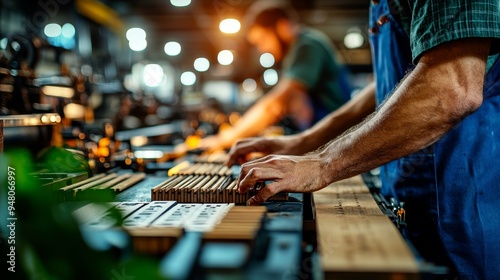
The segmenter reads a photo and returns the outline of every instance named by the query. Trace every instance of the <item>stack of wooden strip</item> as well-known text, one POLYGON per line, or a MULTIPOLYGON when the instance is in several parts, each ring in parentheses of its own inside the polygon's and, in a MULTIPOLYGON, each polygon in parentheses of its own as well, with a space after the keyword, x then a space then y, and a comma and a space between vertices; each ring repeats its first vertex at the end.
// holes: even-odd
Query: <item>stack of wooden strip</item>
POLYGON ((97 198, 100 196, 108 196, 112 197, 117 194, 134 185, 143 180, 147 176, 143 173, 138 173, 136 174, 128 173, 121 175, 114 173, 109 174, 99 174, 82 181, 57 189, 57 199, 60 201, 67 201, 84 199, 89 198, 97 198))
POLYGON ((216 225, 214 229, 208 232, 204 233, 203 238, 204 241, 212 241, 233 242, 235 241, 248 243, 252 243, 255 239, 263 221, 266 211, 266 206, 233 206, 218 225, 216 225))
POLYGON ((169 176, 178 175, 211 175, 228 176, 232 175, 232 170, 224 165, 217 163, 198 163, 190 164, 186 161, 181 163, 173 168, 169 170, 168 174, 169 176))
POLYGON ((133 250, 139 254, 163 257, 165 253, 169 251, 176 243, 182 236, 184 232, 182 228, 176 227, 170 228, 127 228, 126 230, 132 239, 133 250))
MULTIPOLYGON (((236 179, 231 169, 219 163, 196 163, 192 164, 185 161, 171 168, 168 173, 170 177, 165 181, 157 185, 151 189, 151 200, 155 201, 174 200, 183 203, 234 203, 239 205, 243 204, 260 190, 259 186, 243 194, 239 193, 236 179)), ((269 201, 286 201, 289 196, 285 193, 280 193, 270 198, 269 201)))
POLYGON ((236 181, 229 176, 189 175, 187 176, 174 176, 154 187, 151 191, 151 201, 175 200, 182 203, 229 203, 244 204, 249 197, 249 194, 238 194, 236 181))

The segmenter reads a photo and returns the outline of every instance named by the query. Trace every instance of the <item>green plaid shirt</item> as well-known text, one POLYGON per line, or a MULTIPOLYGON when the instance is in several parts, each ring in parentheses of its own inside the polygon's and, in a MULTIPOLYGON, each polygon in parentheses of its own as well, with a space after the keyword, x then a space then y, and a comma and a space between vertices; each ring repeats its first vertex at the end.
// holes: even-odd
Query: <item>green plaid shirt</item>
POLYGON ((493 42, 491 50, 491 55, 488 60, 488 70, 498 57, 498 53, 500 49, 500 0, 399 0, 399 10, 403 26, 410 37, 411 47, 413 55, 413 63, 417 63, 422 53, 430 49, 443 43, 463 38, 479 37, 486 38, 497 38, 493 42))

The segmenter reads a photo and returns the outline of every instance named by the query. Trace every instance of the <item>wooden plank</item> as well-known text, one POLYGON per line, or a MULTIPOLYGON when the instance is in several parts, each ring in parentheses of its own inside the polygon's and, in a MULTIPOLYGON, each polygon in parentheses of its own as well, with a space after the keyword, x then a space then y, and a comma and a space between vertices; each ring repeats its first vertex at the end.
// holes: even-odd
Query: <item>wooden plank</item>
POLYGON ((398 273, 402 272, 417 273, 417 264, 412 253, 388 217, 382 216, 362 216, 318 214, 318 241, 322 267, 324 271, 329 272, 341 271, 360 272, 387 272, 398 273))
POLYGON ((317 213, 323 212, 326 214, 337 214, 360 215, 373 215, 380 216, 384 215, 370 193, 367 187, 361 185, 353 186, 339 185, 341 186, 332 185, 324 189, 313 194, 315 204, 317 213))
POLYGON ((318 241, 318 248, 321 265, 327 279, 331 277, 342 277, 374 273, 379 275, 400 275, 411 276, 402 279, 410 278, 418 274, 418 267, 415 257, 398 230, 390 219, 382 213, 361 178, 352 178, 332 184, 326 188, 313 194, 316 213, 316 218, 318 241))

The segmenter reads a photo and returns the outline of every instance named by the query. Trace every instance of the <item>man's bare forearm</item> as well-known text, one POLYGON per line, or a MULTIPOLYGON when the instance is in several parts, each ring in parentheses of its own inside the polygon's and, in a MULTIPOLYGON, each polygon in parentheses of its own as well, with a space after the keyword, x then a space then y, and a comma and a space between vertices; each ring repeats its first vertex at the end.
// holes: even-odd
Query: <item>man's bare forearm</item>
POLYGON ((415 69, 395 91, 379 110, 371 116, 360 126, 332 142, 322 151, 318 154, 324 163, 324 180, 330 182, 350 177, 367 171, 388 162, 424 148, 434 143, 461 120, 479 107, 482 101, 482 91, 486 59, 489 49, 489 40, 481 40, 482 45, 473 40, 462 40, 462 41, 443 45, 424 55, 415 69))
POLYGON ((358 124, 375 110, 375 84, 373 81, 364 88, 354 97, 348 102, 338 109, 325 117, 315 125, 309 129, 299 134, 300 140, 297 146, 297 154, 303 154, 314 150, 326 144, 340 135, 353 126, 358 124))
POLYGON ((274 89, 247 110, 238 123, 233 127, 227 131, 221 134, 222 138, 226 141, 232 144, 235 140, 248 137, 255 136, 262 132, 266 128, 278 122, 288 111, 287 107, 293 98, 301 98, 308 95, 307 94, 304 87, 296 82, 289 80, 283 80, 274 89))
POLYGON ((257 135, 272 124, 277 122, 282 114, 282 105, 270 99, 262 99, 248 110, 239 121, 236 125, 227 131, 227 133, 222 132, 222 135, 226 134, 230 139, 231 143, 238 139, 257 135))

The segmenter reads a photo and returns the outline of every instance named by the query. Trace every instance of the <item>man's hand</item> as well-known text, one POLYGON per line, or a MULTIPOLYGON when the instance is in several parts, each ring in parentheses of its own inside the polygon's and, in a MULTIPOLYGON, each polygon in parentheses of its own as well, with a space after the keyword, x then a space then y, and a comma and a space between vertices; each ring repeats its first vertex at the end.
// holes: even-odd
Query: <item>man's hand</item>
POLYGON ((416 67, 377 111, 360 124, 328 144, 321 152, 304 156, 269 156, 243 165, 238 184, 240 192, 246 192, 258 182, 273 181, 247 202, 248 205, 261 203, 276 193, 284 191, 295 192, 310 192, 318 190, 333 182, 354 176, 396 159, 427 147, 435 142, 462 120, 481 106, 483 95, 483 85, 487 59, 492 39, 471 38, 473 39, 462 39, 443 44, 424 53, 416 67))
POLYGON ((228 167, 237 164, 242 164, 251 159, 250 156, 256 153, 263 155, 276 154, 280 154, 297 155, 300 150, 297 146, 300 144, 300 137, 296 134, 291 136, 267 137, 259 137, 243 139, 235 143, 230 150, 226 164, 228 167))
POLYGON ((243 164, 241 170, 238 181, 239 192, 244 193, 251 189, 258 182, 273 181, 248 200, 246 205, 258 205, 265 201, 270 197, 280 192, 312 192, 327 187, 328 181, 323 179, 322 170, 326 164, 322 158, 316 154, 312 154, 305 156, 289 156, 271 155, 243 164))

